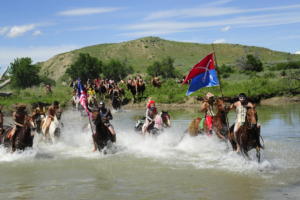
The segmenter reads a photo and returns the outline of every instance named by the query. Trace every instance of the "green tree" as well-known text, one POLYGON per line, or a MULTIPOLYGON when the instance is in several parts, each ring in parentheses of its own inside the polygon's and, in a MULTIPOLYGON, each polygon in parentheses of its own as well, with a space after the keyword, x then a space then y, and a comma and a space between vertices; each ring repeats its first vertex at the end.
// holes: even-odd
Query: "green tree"
POLYGON ((108 62, 108 63, 104 65, 103 70, 103 74, 105 78, 113 79, 114 80, 118 81, 125 78, 127 75, 133 73, 134 71, 132 67, 127 65, 126 62, 122 62, 118 60, 112 59, 108 62))
POLYGON ((170 58, 172 57, 166 57, 168 58, 164 58, 161 62, 156 61, 151 65, 147 68, 147 73, 151 76, 161 76, 164 78, 173 78, 177 77, 179 73, 175 70, 174 63, 174 59, 170 58))
POLYGON ((238 66, 239 66, 241 70, 246 71, 252 71, 259 72, 263 71, 263 65, 260 59, 259 58, 254 56, 250 54, 246 55, 248 56, 242 58, 239 60, 238 61, 238 66))
POLYGON ((73 80, 79 78, 84 82, 86 82, 89 78, 92 79, 99 77, 100 74, 102 70, 103 66, 102 62, 97 59, 98 58, 93 57, 86 53, 85 54, 81 53, 80 52, 79 56, 75 62, 66 70, 66 74, 70 76, 73 80))
POLYGON ((40 70, 39 66, 35 65, 32 64, 32 62, 31 58, 27 57, 23 58, 19 58, 15 59, 13 63, 10 63, 9 72, 9 73, 11 77, 12 86, 19 88, 25 88, 30 87, 34 85, 36 85, 40 83, 40 79, 38 74, 40 70))

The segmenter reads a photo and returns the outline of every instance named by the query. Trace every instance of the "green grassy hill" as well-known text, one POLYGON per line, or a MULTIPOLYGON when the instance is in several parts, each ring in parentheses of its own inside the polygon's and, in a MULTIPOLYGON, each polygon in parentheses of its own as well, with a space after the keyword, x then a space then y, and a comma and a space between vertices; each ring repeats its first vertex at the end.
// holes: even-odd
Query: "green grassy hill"
MULTIPOLYGON (((175 64, 176 68, 183 72, 187 71, 200 60, 209 53, 213 51, 211 44, 202 44, 172 41, 166 40, 156 37, 147 37, 126 42, 110 44, 102 44, 86 47, 69 52, 57 55, 47 61, 40 63, 42 68, 42 73, 53 79, 58 80, 77 57, 79 53, 87 53, 105 62, 113 58, 125 61, 134 68, 136 72, 144 72, 149 65, 153 62, 162 60, 162 58, 169 56, 175 59, 175 64)), ((258 56, 265 63, 271 63, 284 62, 288 60, 300 60, 300 55, 296 55, 283 52, 274 51, 264 48, 252 46, 247 46, 236 44, 215 44, 214 46, 219 65, 224 64, 235 64, 237 59, 248 54, 253 54, 258 56)))

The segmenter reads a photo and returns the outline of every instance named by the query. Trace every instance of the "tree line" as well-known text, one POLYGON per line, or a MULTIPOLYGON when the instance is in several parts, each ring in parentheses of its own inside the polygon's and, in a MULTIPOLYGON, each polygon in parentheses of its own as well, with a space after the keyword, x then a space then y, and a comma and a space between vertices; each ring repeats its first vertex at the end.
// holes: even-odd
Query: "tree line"
MULTIPOLYGON (((90 56, 88 53, 80 53, 77 58, 65 72, 66 76, 73 80, 79 78, 84 81, 90 78, 91 79, 97 78, 102 75, 104 78, 113 79, 117 81, 123 79, 129 75, 134 73, 134 69, 125 61, 121 61, 116 59, 112 59, 107 62, 104 62, 95 57, 90 56)), ((11 79, 12 86, 18 88, 25 88, 41 84, 41 83, 54 85, 56 82, 47 77, 40 75, 40 66, 37 64, 32 64, 31 58, 26 57, 24 58, 17 58, 10 64, 8 72, 11 79)), ((259 57, 249 54, 237 60, 236 66, 224 65, 218 68, 219 74, 224 78, 228 77, 237 70, 241 73, 247 73, 260 72, 264 70, 263 64, 259 57)), ((184 76, 174 67, 174 59, 170 57, 166 57, 160 61, 155 61, 147 67, 146 71, 149 76, 160 76, 163 78, 178 78, 184 76)), ((270 70, 300 69, 300 62, 290 61, 291 62, 279 63, 270 70)))

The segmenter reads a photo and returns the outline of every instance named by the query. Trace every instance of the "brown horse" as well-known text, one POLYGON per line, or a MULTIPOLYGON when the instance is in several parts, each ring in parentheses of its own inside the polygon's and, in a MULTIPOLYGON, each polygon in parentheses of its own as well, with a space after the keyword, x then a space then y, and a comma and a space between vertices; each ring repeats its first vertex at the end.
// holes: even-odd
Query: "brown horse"
MULTIPOLYGON (((227 115, 229 111, 229 109, 221 98, 217 98, 214 104, 216 104, 215 105, 217 109, 217 114, 213 117, 212 126, 213 131, 214 131, 219 138, 224 140, 227 138, 228 130, 229 130, 227 124, 227 115)), ((209 131, 204 119, 199 117, 195 119, 193 119, 188 128, 187 131, 191 136, 196 136, 202 133, 207 133, 207 135, 209 131), (203 123, 203 125, 200 124, 203 123)))
POLYGON ((213 130, 220 139, 226 140, 229 130, 228 124, 227 115, 229 111, 229 107, 224 105, 226 104, 224 102, 221 98, 217 98, 215 104, 216 108, 217 106, 217 111, 216 116, 213 117, 213 123, 212 128, 213 130))
POLYGON ((112 142, 116 142, 116 136, 111 134, 108 128, 103 122, 100 115, 99 116, 99 112, 93 112, 92 114, 92 118, 96 129, 94 133, 93 134, 93 140, 96 148, 100 151, 105 147, 108 145, 109 141, 112 142))
POLYGON ((31 117, 27 117, 25 124, 24 123, 23 127, 18 127, 12 138, 8 138, 7 135, 12 131, 13 127, 9 126, 4 126, 4 130, 2 134, 0 134, 0 144, 3 144, 5 147, 10 148, 11 146, 12 152, 13 152, 17 150, 26 150, 24 149, 31 146, 32 148, 34 135, 32 134, 31 133, 31 128, 35 128, 35 125, 32 118, 31 117))
POLYGON ((257 113, 255 107, 247 107, 246 117, 245 122, 237 131, 236 133, 236 137, 235 139, 234 132, 234 125, 231 126, 229 136, 228 138, 232 145, 233 150, 237 151, 237 143, 240 147, 241 153, 248 158, 249 158, 248 152, 252 149, 256 148, 256 156, 258 160, 259 163, 260 161, 260 149, 264 148, 262 144, 261 146, 260 140, 261 136, 260 135, 260 126, 258 126, 257 121, 258 120, 257 113))

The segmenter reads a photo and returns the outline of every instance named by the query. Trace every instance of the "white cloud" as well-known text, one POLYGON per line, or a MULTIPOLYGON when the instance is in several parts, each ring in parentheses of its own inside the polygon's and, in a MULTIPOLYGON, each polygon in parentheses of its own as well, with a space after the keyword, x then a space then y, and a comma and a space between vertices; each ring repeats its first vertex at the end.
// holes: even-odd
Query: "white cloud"
POLYGON ((31 59, 35 62, 45 61, 50 58, 60 53, 61 53, 80 48, 76 45, 62 45, 60 46, 48 46, 28 47, 22 47, 24 48, 16 47, 0 47, 0 66, 7 66, 12 62, 13 62, 15 58, 28 57, 33 58, 31 59))
POLYGON ((42 34, 43 33, 39 30, 37 30, 33 32, 32 35, 34 36, 38 36, 42 34))
POLYGON ((234 25, 236 27, 251 27, 272 26, 286 24, 300 23, 300 13, 292 13, 290 12, 288 13, 271 14, 265 15, 260 15, 239 17, 229 18, 221 20, 217 20, 192 22, 165 21, 145 22, 131 25, 127 25, 121 28, 124 30, 128 30, 135 31, 127 34, 132 34, 136 33, 149 32, 154 31, 160 33, 160 32, 165 33, 184 32, 193 30, 198 29, 210 27, 217 27, 230 26, 234 25))
POLYGON ((212 42, 215 44, 222 43, 226 43, 226 40, 224 39, 218 39, 212 42))
POLYGON ((226 32, 230 30, 232 28, 230 26, 226 26, 222 28, 221 29, 222 32, 226 32))
POLYGON ((74 9, 62 11, 58 13, 59 15, 68 16, 78 16, 87 15, 98 14, 102 13, 113 12, 118 10, 121 8, 111 8, 99 7, 97 8, 84 8, 74 9))
POLYGON ((296 51, 295 54, 300 54, 300 51, 296 51))
POLYGON ((236 14, 247 13, 263 12, 270 11, 283 11, 295 9, 300 8, 300 4, 288 5, 284 6, 268 7, 262 8, 244 9, 233 7, 222 7, 218 6, 230 2, 231 1, 219 1, 219 4, 218 2, 214 4, 201 5, 201 7, 187 8, 179 9, 175 9, 160 11, 151 13, 144 19, 147 20, 153 20, 171 18, 179 17, 183 18, 196 17, 205 17, 220 16, 236 14))
POLYGON ((9 29, 9 27, 0 27, 0 35, 5 35, 9 29))
POLYGON ((14 26, 10 27, 9 29, 11 29, 7 32, 6 36, 9 37, 13 38, 16 37, 21 36, 27 32, 32 30, 37 26, 34 24, 28 24, 30 25, 14 26))

